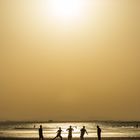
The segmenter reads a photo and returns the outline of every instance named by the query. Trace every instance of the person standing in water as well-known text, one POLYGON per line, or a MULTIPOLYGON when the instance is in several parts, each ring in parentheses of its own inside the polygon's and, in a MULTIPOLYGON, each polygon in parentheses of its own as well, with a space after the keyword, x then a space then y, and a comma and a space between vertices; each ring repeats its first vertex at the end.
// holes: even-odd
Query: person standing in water
POLYGON ((72 140, 72 131, 74 131, 74 130, 71 126, 67 129, 68 133, 68 140, 72 140))
POLYGON ((84 138, 85 132, 88 136, 88 133, 86 129, 85 130, 85 126, 83 126, 83 128, 79 131, 81 131, 80 138, 80 140, 84 140, 84 138))
POLYGON ((61 134, 62 130, 60 126, 57 132, 57 134, 55 138, 53 138, 53 140, 57 138, 57 137, 61 137, 59 138, 62 140, 62 138, 61 134))
POLYGON ((40 125, 39 132, 39 140, 43 140, 43 132, 42 125, 40 125))
POLYGON ((101 140, 101 129, 97 124, 97 132, 98 140, 101 140))

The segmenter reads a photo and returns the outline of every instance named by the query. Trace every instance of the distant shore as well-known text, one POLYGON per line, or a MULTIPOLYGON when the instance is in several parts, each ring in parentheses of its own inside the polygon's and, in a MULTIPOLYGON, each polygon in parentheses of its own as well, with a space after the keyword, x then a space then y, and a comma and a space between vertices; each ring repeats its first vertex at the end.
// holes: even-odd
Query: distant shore
MULTIPOLYGON (((100 140, 140 140, 140 137, 106 137, 105 139, 105 137, 100 140)), ((38 140, 38 138, 12 138, 0 137, 0 140, 38 140)), ((94 138, 85 138, 85 140, 97 140, 99 139, 92 137, 94 138)), ((48 138, 44 138, 44 140, 51 140, 53 139, 48 138)), ((73 138, 73 140, 79 140, 79 138, 73 138)), ((67 138, 62 139, 65 140, 67 140, 67 138)), ((57 139, 55 140, 59 140, 61 139, 57 139)))

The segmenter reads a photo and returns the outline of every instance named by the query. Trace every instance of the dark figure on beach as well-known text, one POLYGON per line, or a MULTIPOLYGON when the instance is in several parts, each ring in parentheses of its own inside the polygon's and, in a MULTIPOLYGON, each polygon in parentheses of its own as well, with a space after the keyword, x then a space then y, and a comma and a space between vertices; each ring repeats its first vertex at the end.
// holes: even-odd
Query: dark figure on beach
POLYGON ((80 140, 84 140, 84 134, 86 133, 88 136, 88 133, 86 129, 85 130, 85 126, 83 126, 83 128, 79 131, 81 131, 80 138, 80 140))
POLYGON ((43 132, 42 125, 40 125, 39 132, 39 140, 43 140, 43 132))
POLYGON ((68 140, 72 140, 72 131, 74 130, 71 126, 67 129, 68 133, 68 140))
POLYGON ((57 138, 57 137, 61 137, 59 138, 62 140, 61 131, 62 133, 61 127, 59 127, 59 131, 58 129, 57 134, 55 138, 53 138, 53 140, 57 138))
POLYGON ((140 125, 136 124, 136 128, 140 127, 138 126, 140 125))
POLYGON ((101 129, 97 124, 97 132, 98 140, 101 140, 101 129))

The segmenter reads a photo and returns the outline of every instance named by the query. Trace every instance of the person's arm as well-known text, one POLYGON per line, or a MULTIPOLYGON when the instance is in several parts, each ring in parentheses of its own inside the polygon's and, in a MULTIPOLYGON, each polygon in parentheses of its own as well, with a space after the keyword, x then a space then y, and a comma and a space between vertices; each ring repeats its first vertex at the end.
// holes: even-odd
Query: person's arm
POLYGON ((87 129, 86 131, 87 136, 88 134, 87 129))

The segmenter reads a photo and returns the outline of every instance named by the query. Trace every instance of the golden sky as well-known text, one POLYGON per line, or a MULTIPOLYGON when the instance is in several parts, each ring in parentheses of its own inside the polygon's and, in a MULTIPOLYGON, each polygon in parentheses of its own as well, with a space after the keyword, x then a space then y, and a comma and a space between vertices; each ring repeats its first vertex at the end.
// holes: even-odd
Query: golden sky
POLYGON ((140 120, 140 113, 139 109, 140 103, 140 20, 140 0, 0 0, 0 113, 0 120, 46 120, 50 119, 59 120, 90 120, 94 119, 111 120, 140 120))

